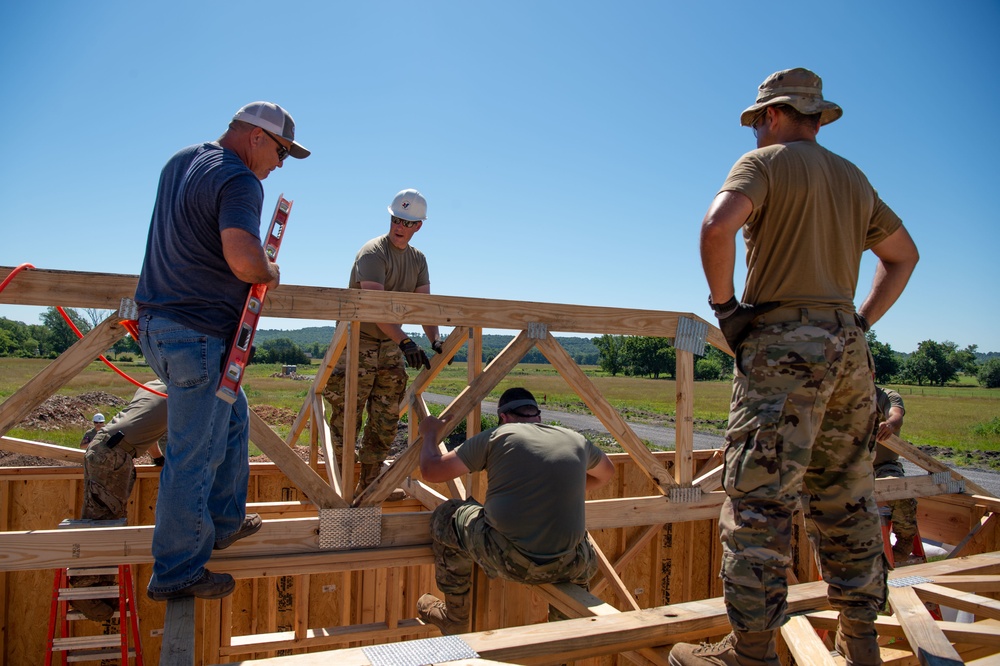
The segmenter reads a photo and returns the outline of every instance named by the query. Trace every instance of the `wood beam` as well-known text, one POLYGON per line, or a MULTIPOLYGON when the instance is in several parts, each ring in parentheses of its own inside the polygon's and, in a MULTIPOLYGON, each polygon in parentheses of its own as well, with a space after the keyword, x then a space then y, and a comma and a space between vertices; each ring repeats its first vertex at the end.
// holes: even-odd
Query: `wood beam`
MULTIPOLYGON (((127 334, 125 328, 120 325, 121 317, 115 312, 76 342, 51 363, 0 404, 0 436, 4 434, 27 416, 55 392, 127 334)), ((24 275, 32 273, 28 271, 24 275)))
POLYGON ((318 506, 324 508, 343 508, 349 505, 304 461, 251 409, 250 414, 250 438, 258 448, 273 461, 304 494, 318 506))
POLYGON ((926 603, 935 603, 959 610, 968 612, 978 617, 985 617, 1000 621, 1000 601, 970 592, 961 592, 951 587, 932 583, 921 583, 913 586, 920 598, 926 603))
POLYGON ((36 456, 56 460, 61 460, 82 465, 85 452, 83 449, 71 449, 67 447, 6 436, 0 437, 0 448, 20 454, 36 456))
POLYGON ((914 589, 910 587, 890 588, 889 604, 901 626, 912 651, 917 655, 921 664, 927 666, 956 666, 965 662, 935 622, 914 589))
MULTIPOLYGON (((543 323, 552 331, 674 338, 680 316, 706 324, 708 328, 707 342, 725 351, 728 347, 720 330, 710 322, 690 313, 477 298, 282 284, 277 288, 268 290, 264 309, 269 317, 327 320, 380 321, 390 323, 523 330, 531 323, 543 323)), ((115 274, 37 269, 23 272, 0 294, 0 303, 41 306, 60 305, 72 307, 116 309, 122 297, 133 297, 139 276, 115 274)), ((14 267, 0 267, 0 281, 12 271, 14 267)))
POLYGON ((895 435, 891 435, 880 443, 917 465, 930 472, 949 472, 952 479, 965 482, 966 493, 988 496, 992 494, 980 486, 969 480, 959 473, 895 435))
POLYGON ((675 449, 674 480, 678 486, 686 487, 692 485, 693 469, 693 423, 694 375, 694 354, 688 350, 676 349, 676 370, 675 449))
MULTIPOLYGON (((440 416, 443 420, 452 417, 441 434, 442 438, 447 436, 464 415, 468 414, 473 405, 480 403, 499 382, 503 380, 533 346, 533 342, 523 330, 493 360, 482 373, 461 392, 443 411, 440 416)), ((418 437, 396 459, 388 469, 382 472, 378 479, 367 487, 354 501, 354 506, 370 506, 379 504, 415 469, 419 461, 419 455, 422 437, 418 437)))
POLYGON ((677 485, 669 472, 653 455, 622 417, 593 385, 576 363, 549 332, 544 337, 537 340, 537 346, 569 385, 581 398, 591 411, 605 426, 641 469, 665 494, 673 487, 677 485))
POLYGON ((783 638, 797 664, 821 666, 834 666, 835 662, 828 649, 807 619, 803 616, 792 616, 780 629, 783 638))

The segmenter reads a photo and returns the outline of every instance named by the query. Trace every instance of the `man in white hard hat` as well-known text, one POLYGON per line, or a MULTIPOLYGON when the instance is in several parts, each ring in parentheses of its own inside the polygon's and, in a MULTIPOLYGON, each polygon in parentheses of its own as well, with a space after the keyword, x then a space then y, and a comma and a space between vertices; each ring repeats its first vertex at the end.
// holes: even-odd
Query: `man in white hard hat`
POLYGON ((93 426, 88 430, 85 433, 80 443, 80 448, 88 448, 95 436, 105 425, 105 416, 101 413, 95 413, 92 419, 93 426))
POLYGON ((273 290, 280 282, 279 268, 265 254, 259 234, 264 195, 262 181, 289 156, 302 159, 311 153, 295 141, 295 124, 290 114, 275 103, 259 101, 238 109, 221 138, 180 149, 162 170, 150 225, 144 261, 136 292, 140 346, 149 365, 166 386, 169 394, 168 446, 160 479, 152 544, 153 572, 146 593, 156 602, 189 596, 213 599, 229 595, 236 586, 232 575, 213 573, 204 567, 214 550, 257 532, 261 523, 257 514, 246 515, 249 419, 247 399, 242 390, 232 405, 215 396, 225 357, 236 332, 251 285, 261 283, 273 290))
MULTIPOLYGON (((355 432, 361 432, 362 412, 367 410, 368 417, 359 454, 361 472, 355 495, 359 494, 378 477, 396 434, 400 402, 408 382, 403 360, 412 368, 431 367, 426 353, 408 337, 399 324, 365 322, 361 324, 355 432)), ((430 281, 426 258, 422 252, 409 244, 427 217, 427 204, 423 195, 413 188, 398 192, 388 207, 390 222, 388 233, 368 241, 358 252, 350 274, 348 288, 430 294, 430 281)), ((339 359, 323 393, 331 405, 330 416, 331 434, 339 463, 343 458, 345 378, 347 360, 346 353, 339 359)), ((442 348, 437 326, 422 326, 432 349, 439 354, 442 348)), ((403 495, 397 491, 389 500, 401 499, 403 495)))

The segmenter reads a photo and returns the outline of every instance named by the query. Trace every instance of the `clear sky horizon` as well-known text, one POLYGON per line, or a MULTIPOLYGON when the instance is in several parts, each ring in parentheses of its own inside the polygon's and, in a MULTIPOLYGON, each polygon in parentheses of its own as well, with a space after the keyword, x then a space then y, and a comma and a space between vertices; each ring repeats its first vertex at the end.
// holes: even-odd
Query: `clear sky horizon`
MULTIPOLYGON (((767 74, 790 67, 805 66, 823 76, 825 96, 843 106, 844 118, 820 130, 818 142, 856 163, 906 224, 922 255, 905 294, 874 330, 897 351, 911 352, 927 338, 1000 352, 1000 278, 991 161, 1000 151, 1000 128, 997 123, 1000 3, 867 2, 750 4, 727 2, 335 2, 151 3, 59 0, 49 3, 11 3, 0 8, 6 36, 0 46, 8 156, 0 170, 5 234, 0 265, 132 274, 139 273, 159 171, 170 156, 185 145, 217 139, 238 107, 261 98, 282 104, 296 119, 298 141, 314 152, 308 160, 291 160, 265 180, 264 230, 279 193, 295 201, 278 261, 284 284, 344 287, 358 247, 389 229, 387 204, 401 188, 417 187, 428 199, 428 219, 412 242, 428 256, 433 294, 690 312, 713 322, 697 246, 701 219, 735 159, 755 146, 752 133, 737 120, 767 74)), ((42 308, 0 305, 0 316, 36 324, 42 308)), ((866 252, 855 302, 860 305, 871 284, 876 261, 866 252)), ((299 328, 332 322, 263 317, 260 328, 299 328)), ((740 243, 737 292, 745 273, 740 243)))

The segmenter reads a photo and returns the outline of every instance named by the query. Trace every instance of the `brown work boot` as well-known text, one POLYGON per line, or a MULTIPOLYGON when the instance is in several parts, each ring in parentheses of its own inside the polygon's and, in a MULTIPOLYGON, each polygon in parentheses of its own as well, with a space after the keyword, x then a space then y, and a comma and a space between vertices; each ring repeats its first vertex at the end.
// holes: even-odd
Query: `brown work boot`
POLYGON ((894 563, 897 564, 904 563, 911 558, 914 542, 914 537, 897 537, 896 543, 892 548, 894 563))
POLYGON ((717 643, 696 645, 685 643, 675 644, 669 655, 669 663, 673 666, 780 666, 775 647, 775 631, 753 632, 738 632, 734 631, 717 643))
POLYGON ((838 629, 835 640, 835 648, 845 659, 847 666, 878 666, 882 664, 877 637, 877 633, 873 623, 849 619, 841 615, 838 629))
MULTIPOLYGON (((69 601, 70 607, 83 614, 89 619, 95 621, 102 621, 110 619, 119 609, 117 592, 106 597, 85 599, 73 599, 69 601)), ((71 575, 68 580, 70 587, 75 589, 116 585, 116 577, 112 575, 71 575)))
POLYGON ((446 594, 446 602, 430 594, 424 594, 417 600, 418 617, 425 622, 433 624, 439 628, 444 635, 455 635, 469 632, 471 626, 470 615, 471 611, 470 594, 460 595, 446 594))
MULTIPOLYGON (((359 496, 370 484, 376 480, 381 472, 382 467, 382 463, 361 463, 361 468, 359 481, 354 493, 355 497, 359 496)), ((406 498, 406 493, 401 489, 397 488, 383 501, 394 502, 400 501, 406 498)))

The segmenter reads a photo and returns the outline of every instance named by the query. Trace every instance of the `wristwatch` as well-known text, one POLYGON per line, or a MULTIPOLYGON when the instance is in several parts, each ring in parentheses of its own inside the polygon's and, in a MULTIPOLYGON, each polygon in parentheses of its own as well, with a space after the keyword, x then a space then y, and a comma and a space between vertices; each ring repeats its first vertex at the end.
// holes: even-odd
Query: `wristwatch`
POLYGON ((734 309, 739 303, 734 295, 727 301, 725 303, 719 304, 714 303, 710 294, 708 298, 708 302, 713 311, 717 314, 728 312, 734 309))

